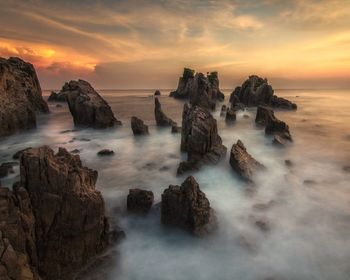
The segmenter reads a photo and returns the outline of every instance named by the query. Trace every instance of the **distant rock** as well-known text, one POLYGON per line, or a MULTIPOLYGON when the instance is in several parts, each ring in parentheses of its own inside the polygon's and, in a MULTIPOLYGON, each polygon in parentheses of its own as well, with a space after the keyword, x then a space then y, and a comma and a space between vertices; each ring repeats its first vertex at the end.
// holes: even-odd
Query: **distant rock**
POLYGON ((287 160, 284 161, 286 166, 288 167, 292 167, 294 164, 292 161, 287 159, 287 160))
POLYGON ((97 154, 100 156, 107 156, 114 155, 114 151, 112 150, 107 149, 104 149, 100 150, 97 154))
POLYGON ((143 120, 140 119, 134 116, 131 119, 131 127, 134 135, 144 135, 149 134, 148 126, 144 124, 143 120))
POLYGON ((252 107, 250 106, 267 105, 276 108, 286 109, 293 110, 297 109, 297 105, 291 102, 286 99, 274 95, 274 91, 270 85, 269 85, 267 80, 255 75, 252 75, 243 83, 241 87, 237 87, 232 93, 230 97, 230 101, 232 105, 238 103, 238 102, 242 103, 246 106, 252 107))
POLYGON ((274 135, 274 143, 283 145, 285 144, 285 140, 292 141, 292 139, 291 135, 289 131, 289 126, 284 122, 280 120, 275 117, 273 110, 265 106, 258 106, 257 111, 255 122, 259 125, 265 126, 265 133, 274 135))
POLYGON ((219 90, 219 81, 217 72, 213 72, 207 73, 207 76, 201 73, 197 73, 193 70, 188 68, 184 68, 183 76, 179 80, 178 86, 176 91, 170 93, 171 97, 182 99, 190 99, 190 104, 204 107, 208 109, 215 109, 215 105, 217 100, 223 101, 225 97, 223 93, 219 90))
POLYGON ((188 153, 187 162, 181 162, 178 169, 177 173, 182 174, 187 171, 196 170, 203 164, 209 164, 207 163, 215 164, 226 154, 227 148, 222 143, 222 139, 218 134, 216 121, 207 109, 197 106, 193 106, 189 107, 186 103, 183 110, 182 123, 181 150, 188 153))
POLYGON ((71 151, 70 152, 70 153, 75 154, 79 154, 81 151, 79 149, 75 149, 71 151))
POLYGON ((157 126, 178 126, 176 125, 178 124, 168 117, 166 115, 162 110, 161 105, 158 99, 159 98, 155 98, 155 118, 157 126))
POLYGON ((310 179, 305 179, 303 182, 304 185, 312 186, 317 184, 318 183, 314 180, 310 179))
POLYGON ((226 117, 227 107, 226 105, 222 105, 220 113, 220 116, 224 117, 225 115, 226 117))
POLYGON ((230 158, 230 164, 233 170, 236 171, 241 178, 247 181, 252 181, 252 177, 254 173, 258 170, 261 170, 265 168, 264 165, 263 165, 253 158, 247 151, 242 141, 238 140, 236 144, 233 144, 231 151, 230 158))
POLYGON ((65 92, 60 91, 60 92, 51 91, 51 93, 49 97, 48 96, 48 101, 51 102, 66 102, 67 100, 67 93, 65 92))
POLYGON ((228 109, 226 113, 226 115, 225 119, 226 123, 234 123, 236 120, 236 114, 232 109, 228 109))
POLYGON ((64 94, 67 96, 67 100, 71 114, 72 114, 75 126, 90 127, 100 129, 116 126, 114 125, 121 125, 121 122, 116 119, 113 113, 111 108, 108 104, 94 89, 89 83, 83 80, 73 81, 73 80, 64 85, 61 90, 60 94, 64 94))
POLYGON ((158 90, 156 90, 154 94, 154 96, 161 96, 161 92, 158 90))
POLYGON ((182 128, 178 126, 174 125, 173 124, 171 131, 171 133, 176 134, 177 133, 181 133, 181 130, 182 128))
POLYGON ((170 185, 162 194, 161 211, 161 220, 163 224, 183 228, 196 236, 203 236, 213 231, 217 227, 216 218, 208 200, 205 195, 200 189, 198 184, 194 178, 191 176, 185 180, 181 186, 170 185))
POLYGON ((15 57, 12 57, 8 59, 0 58, 0 137, 36 127, 36 112, 48 113, 49 109, 46 103, 42 97, 42 93, 39 81, 37 77, 36 72, 33 65, 15 57))
POLYGON ((128 211, 132 212, 141 213, 148 213, 151 208, 154 200, 154 196, 152 191, 143 190, 139 189, 130 189, 127 198, 127 207, 128 211))

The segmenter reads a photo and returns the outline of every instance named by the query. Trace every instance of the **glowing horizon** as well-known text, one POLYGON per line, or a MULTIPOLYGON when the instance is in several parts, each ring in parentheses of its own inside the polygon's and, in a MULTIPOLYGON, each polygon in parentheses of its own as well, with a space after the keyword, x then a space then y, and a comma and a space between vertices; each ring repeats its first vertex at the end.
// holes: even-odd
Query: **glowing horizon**
POLYGON ((45 1, 41 0, 23 1, 17 0, 13 1, 3 0, 0 9, 0 57, 18 56, 35 65, 43 88, 59 88, 65 81, 79 78, 86 79, 99 88, 175 88, 183 67, 190 67, 200 72, 218 71, 222 88, 232 88, 241 83, 248 75, 257 74, 266 77, 278 87, 343 87, 350 86, 350 2, 338 0, 304 1, 300 0, 290 1, 273 0, 253 1, 199 1, 170 0, 154 1, 130 1, 118 0, 71 2, 73 1, 45 1))

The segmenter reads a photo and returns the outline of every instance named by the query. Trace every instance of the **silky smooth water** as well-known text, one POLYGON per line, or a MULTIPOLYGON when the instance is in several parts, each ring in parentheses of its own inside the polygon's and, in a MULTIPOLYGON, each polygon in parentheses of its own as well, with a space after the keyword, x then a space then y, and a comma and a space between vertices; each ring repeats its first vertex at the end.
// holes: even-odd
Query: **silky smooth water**
MULTIPOLYGON (((107 130, 83 130, 61 133, 74 128, 71 116, 66 105, 61 108, 55 108, 56 103, 50 103, 51 114, 39 116, 38 129, 2 139, 0 143, 0 160, 8 162, 16 151, 29 146, 34 147, 46 144, 55 149, 65 146, 68 150, 79 149, 84 165, 97 170, 99 174, 97 187, 103 194, 112 223, 118 222, 128 236, 123 242, 107 252, 108 264, 90 271, 83 279, 173 280, 214 279, 333 279, 350 280, 350 174, 342 168, 350 164, 350 91, 277 90, 276 94, 298 103, 298 111, 277 111, 276 115, 289 124, 294 141, 285 148, 277 148, 271 144, 271 138, 265 136, 264 130, 255 126, 255 109, 238 112, 236 124, 228 127, 220 116, 221 102, 213 116, 217 119, 219 133, 228 149, 228 155, 217 166, 207 166, 192 174, 206 194, 218 217, 219 225, 217 232, 205 238, 196 238, 181 230, 163 228, 160 223, 159 204, 162 192, 171 184, 181 184, 186 176, 176 177, 176 171, 179 161, 186 156, 180 152, 180 134, 171 134, 170 128, 157 128, 155 124, 153 91, 100 91, 111 106, 117 118, 123 121, 123 127, 107 130), (242 140, 250 153, 268 168, 264 171, 255 177, 256 187, 254 191, 249 190, 232 170, 228 162, 230 148, 238 139, 242 140), (125 209, 128 190, 135 187, 152 190, 155 195, 155 205, 147 218, 127 214, 125 209), (140 117, 150 127, 150 136, 134 137, 130 127, 130 118, 134 115, 140 117), (116 155, 109 157, 99 157, 95 154, 102 148, 114 149, 116 155), (264 232, 254 224, 257 219, 263 219, 269 223, 270 230, 264 232), (287 167, 284 162, 287 158, 293 162, 293 167, 287 167), (303 180, 312 180, 313 184, 305 184, 303 180), (244 113, 250 118, 243 118, 244 113)), ((183 102, 167 97, 168 92, 164 91, 160 99, 164 112, 181 125, 183 102)), ((3 180, 1 184, 9 186, 18 178, 18 167, 16 173, 3 180)))

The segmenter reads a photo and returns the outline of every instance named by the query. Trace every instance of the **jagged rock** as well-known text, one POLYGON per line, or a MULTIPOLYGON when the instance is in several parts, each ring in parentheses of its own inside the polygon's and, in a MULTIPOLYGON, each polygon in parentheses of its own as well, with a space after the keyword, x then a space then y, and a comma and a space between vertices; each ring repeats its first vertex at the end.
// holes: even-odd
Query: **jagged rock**
POLYGON ((226 154, 227 148, 222 143, 221 137, 218 134, 216 121, 207 109, 197 106, 193 106, 189 107, 186 103, 183 110, 182 123, 181 150, 188 153, 187 161, 180 163, 177 173, 180 174, 190 170, 197 170, 202 164, 211 163, 215 164, 226 154))
POLYGON ((107 156, 114 155, 114 151, 109 149, 104 149, 100 150, 97 154, 100 156, 107 156))
POLYGON ((159 102, 158 98, 155 98, 155 118, 157 126, 177 126, 177 123, 173 121, 173 120, 166 116, 166 114, 162 111, 160 102, 159 102))
POLYGON ((158 90, 156 90, 154 94, 154 96, 160 96, 161 94, 162 93, 158 90))
POLYGON ((48 113, 49 111, 48 107, 42 96, 41 88, 33 65, 15 57, 12 57, 8 59, 0 58, 0 136, 5 136, 23 130, 34 128, 36 127, 36 112, 48 113))
POLYGON ((73 80, 64 85, 61 90, 60 94, 66 94, 67 100, 71 114, 72 114, 75 126, 89 127, 102 129, 105 128, 112 127, 116 125, 121 125, 121 122, 116 119, 110 107, 106 101, 99 95, 89 83, 83 80, 73 81, 73 80))
POLYGON ((33 148, 31 147, 29 147, 18 151, 13 155, 13 159, 20 159, 21 155, 22 157, 23 152, 27 151, 28 150, 33 148))
POLYGON ((171 130, 172 131, 170 132, 175 134, 176 133, 180 133, 182 128, 178 126, 174 125, 173 125, 171 130))
POLYGON ((185 99, 189 99, 192 106, 196 105, 204 107, 208 109, 215 109, 216 100, 223 101, 225 97, 223 93, 219 90, 219 81, 217 72, 213 72, 207 73, 207 76, 201 73, 195 73, 195 71, 187 68, 185 68, 182 77, 180 77, 177 89, 176 91, 170 93, 170 97, 185 99))
POLYGON ((238 95, 241 89, 241 87, 236 87, 234 91, 231 93, 229 101, 231 105, 231 109, 234 111, 244 110, 245 109, 245 105, 239 101, 238 95))
POLYGON ((226 113, 226 115, 225 119, 226 123, 232 123, 236 121, 236 115, 235 111, 231 110, 233 109, 228 109, 226 113))
POLYGON ((128 211, 132 212, 143 213, 148 213, 151 208, 154 200, 154 196, 152 191, 143 190, 139 189, 130 189, 127 198, 127 207, 128 211))
POLYGON ((48 101, 51 102, 66 102, 67 100, 67 93, 65 92, 60 91, 60 92, 51 91, 51 93, 49 97, 48 96, 48 101))
POLYGON ((272 107, 293 110, 297 109, 297 105, 283 98, 274 95, 274 91, 270 85, 269 85, 267 80, 255 75, 252 75, 243 83, 241 87, 237 87, 233 92, 230 97, 230 101, 232 105, 236 104, 238 102, 242 103, 247 106, 267 105, 272 107))
POLYGON ((194 178, 190 176, 183 182, 181 186, 170 185, 163 193, 161 199, 161 220, 163 224, 174 226, 186 229, 191 233, 197 236, 202 236, 209 233, 215 229, 217 225, 213 209, 210 206, 209 200, 207 199, 205 195, 200 189, 198 184, 194 178))
POLYGON ((264 166, 253 158, 247 151, 242 141, 238 140, 236 144, 233 144, 231 151, 230 158, 230 164, 234 171, 236 171, 241 178, 247 181, 252 181, 252 177, 255 171, 259 170, 264 169, 264 166))
POLYGON ((148 126, 144 124, 143 120, 140 119, 134 116, 131 119, 131 127, 134 135, 140 135, 149 134, 148 127, 148 126))
POLYGON ((265 126, 265 133, 267 134, 271 134, 275 135, 275 139, 274 141, 283 145, 286 139, 287 140, 292 141, 292 139, 291 135, 289 131, 289 126, 284 122, 276 118, 274 114, 273 110, 265 106, 258 106, 257 111, 255 122, 259 125, 265 126))
POLYGON ((32 227, 24 227, 27 231, 34 228, 35 234, 33 230, 26 234, 26 239, 33 237, 32 248, 27 251, 33 264, 33 258, 36 266, 44 279, 73 279, 72 273, 84 265, 106 247, 108 243, 108 233, 109 225, 105 213, 104 201, 100 193, 95 188, 96 181, 98 175, 96 171, 83 166, 78 155, 72 155, 61 147, 56 155, 47 145, 39 148, 25 151, 21 158, 21 180, 19 184, 17 193, 21 193, 20 208, 27 209, 26 213, 28 217, 32 217, 36 219, 25 219, 32 227))
POLYGON ((2 163, 0 166, 0 178, 8 176, 9 173, 14 173, 14 171, 13 166, 17 163, 13 162, 5 162, 7 163, 2 163))

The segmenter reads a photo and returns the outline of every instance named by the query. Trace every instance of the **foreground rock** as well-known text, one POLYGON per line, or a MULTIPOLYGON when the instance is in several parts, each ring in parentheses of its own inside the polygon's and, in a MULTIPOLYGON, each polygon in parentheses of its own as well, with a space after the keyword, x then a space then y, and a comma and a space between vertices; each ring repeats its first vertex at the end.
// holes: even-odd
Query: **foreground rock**
MULTIPOLYGON (((7 189, 0 187, 0 214, 2 223, 0 225, 0 245, 4 243, 8 254, 0 259, 0 279, 74 279, 74 273, 87 263, 107 246, 109 225, 105 213, 104 201, 100 193, 94 189, 98 172, 82 166, 79 156, 71 154, 61 147, 56 155, 49 147, 45 146, 40 148, 24 151, 21 160, 21 179, 19 183, 15 184, 13 193, 7 189)), ((0 251, 4 247, 0 246, 0 251)))
POLYGON ((277 118, 274 114, 273 110, 272 109, 265 106, 258 106, 257 111, 256 117, 255 121, 257 125, 265 126, 265 133, 267 134, 274 135, 274 143, 281 145, 285 144, 285 140, 292 141, 292 138, 289 130, 289 126, 284 122, 278 119, 277 118))
POLYGON ((177 126, 177 123, 173 121, 173 120, 166 116, 166 114, 162 111, 160 102, 159 102, 158 98, 155 98, 155 118, 157 126, 177 126))
POLYGON ((254 173, 258 170, 261 170, 265 168, 262 164, 255 160, 247 151, 243 143, 242 143, 239 139, 235 145, 234 143, 231 150, 230 159, 230 164, 234 171, 238 173, 239 176, 243 179, 247 181, 252 181, 252 177, 254 173))
POLYGON ((181 143, 181 150, 188 153, 187 162, 181 162, 176 173, 181 174, 187 171, 199 169, 202 164, 212 163, 213 164, 217 163, 227 152, 227 148, 222 143, 222 139, 218 134, 216 121, 207 109, 197 106, 190 107, 185 103, 183 113, 181 143))
POLYGON ((113 155, 115 154, 113 150, 107 149, 104 149, 100 150, 97 154, 100 156, 108 156, 113 155))
POLYGON ((143 120, 140 119, 134 116, 131 119, 131 127, 134 135, 144 135, 149 134, 148 126, 144 124, 143 120))
POLYGON ((73 118, 75 126, 89 127, 101 129, 115 126, 116 125, 121 125, 121 122, 116 119, 110 107, 106 101, 99 95, 89 83, 83 80, 73 81, 73 80, 64 85, 61 90, 60 94, 65 94, 67 97, 68 106, 73 118))
POLYGON ((207 76, 201 73, 195 73, 195 71, 187 68, 185 68, 182 77, 180 77, 177 89, 176 91, 170 93, 171 97, 183 99, 190 99, 190 104, 204 107, 208 109, 215 109, 216 102, 217 100, 224 101, 224 94, 220 91, 219 86, 218 72, 212 72, 207 74, 207 76))
POLYGON ((163 224, 182 228, 197 236, 202 236, 207 234, 214 230, 217 226, 214 212, 210 205, 209 201, 200 189, 198 184, 194 178, 191 176, 185 180, 181 186, 170 185, 169 188, 164 191, 162 195, 161 210, 161 220, 163 224))
POLYGON ((56 93, 58 92, 52 91, 49 97, 48 96, 48 101, 51 102, 66 102, 67 100, 67 96, 66 92, 61 92, 63 91, 56 93))
POLYGON ((269 85, 267 80, 255 75, 251 75, 241 86, 236 88, 231 95, 230 100, 232 106, 242 103, 246 106, 250 106, 267 105, 272 107, 284 109, 293 110, 297 109, 297 105, 291 102, 286 99, 274 95, 274 91, 270 85, 269 85))
POLYGON ((153 192, 151 191, 144 190, 138 189, 130 189, 127 198, 127 207, 128 211, 138 213, 148 213, 151 208, 153 204, 154 198, 153 192))
POLYGON ((49 111, 47 104, 42 97, 42 93, 39 81, 37 77, 36 72, 32 64, 26 62, 18 58, 12 57, 8 59, 0 58, 0 136, 4 136, 27 129, 36 128, 36 112, 48 113, 49 111))

